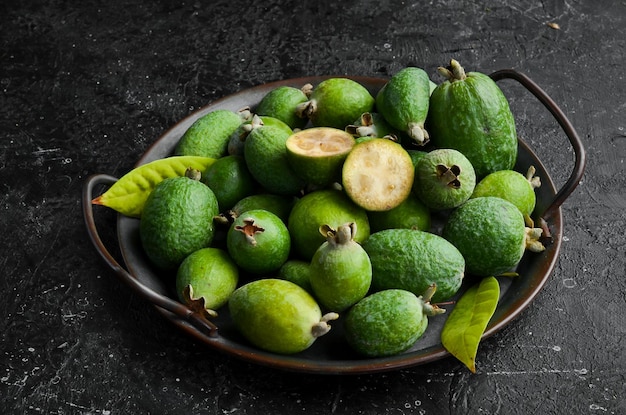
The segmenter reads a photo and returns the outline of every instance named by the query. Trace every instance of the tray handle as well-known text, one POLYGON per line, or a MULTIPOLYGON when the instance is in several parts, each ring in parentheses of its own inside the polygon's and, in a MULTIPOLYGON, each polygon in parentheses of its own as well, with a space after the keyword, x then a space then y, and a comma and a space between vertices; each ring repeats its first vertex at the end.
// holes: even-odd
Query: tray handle
POLYGON ((543 213, 539 212, 539 217, 545 221, 553 215, 557 213, 560 207, 577 186, 582 178, 584 172, 586 161, 586 154, 581 140, 570 121, 552 98, 550 98, 546 92, 527 76, 512 69, 503 69, 492 73, 490 76, 496 82, 502 79, 514 79, 522 85, 538 99, 551 113, 557 121, 567 136, 575 152, 575 161, 574 166, 569 178, 566 182, 560 189, 543 213))
POLYGON ((196 312, 179 302, 175 301, 168 297, 160 294, 143 284, 118 263, 108 250, 101 239, 96 227, 94 217, 92 204, 94 188, 99 185, 111 185, 118 180, 114 177, 103 174, 96 174, 89 177, 83 187, 82 202, 83 214, 88 234, 99 255, 121 280, 130 286, 135 292, 155 305, 162 308, 187 321, 195 327, 207 332, 212 337, 217 336, 218 327, 208 320, 200 313, 196 312))

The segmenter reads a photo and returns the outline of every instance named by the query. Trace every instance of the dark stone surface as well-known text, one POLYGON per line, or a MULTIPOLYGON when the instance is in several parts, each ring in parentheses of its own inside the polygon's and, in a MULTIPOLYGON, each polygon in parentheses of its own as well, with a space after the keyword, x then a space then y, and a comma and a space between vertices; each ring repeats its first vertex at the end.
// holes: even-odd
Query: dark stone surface
MULTIPOLYGON (((626 57, 626 4, 622 1, 387 1, 298 2, 285 0, 187 2, 130 0, 126 2, 8 0, 0 5, 0 149, 1 203, 0 412, 39 414, 205 413, 212 414, 336 413, 341 414, 431 414, 626 413, 626 306, 626 198, 624 194, 626 146, 626 91, 623 67, 626 57), (561 257, 546 287, 516 321, 480 345, 477 374, 471 374, 453 358, 385 374, 331 377, 286 373, 236 360, 194 342, 162 318, 151 305, 130 292, 99 259, 85 232, 79 196, 87 176, 96 172, 122 176, 159 135, 179 119, 215 99, 254 85, 283 78, 323 74, 387 76, 408 65, 421 66, 436 80, 436 68, 454 57, 469 68, 487 73, 510 66, 530 76, 550 94, 575 125, 587 148, 588 162, 585 178, 563 206, 565 222, 561 257)), ((555 121, 526 92, 515 86, 505 90, 512 100, 520 133, 536 151, 559 186, 565 182, 573 165, 573 153, 555 121)), ((110 247, 115 247, 115 214, 101 210, 97 220, 110 247)))

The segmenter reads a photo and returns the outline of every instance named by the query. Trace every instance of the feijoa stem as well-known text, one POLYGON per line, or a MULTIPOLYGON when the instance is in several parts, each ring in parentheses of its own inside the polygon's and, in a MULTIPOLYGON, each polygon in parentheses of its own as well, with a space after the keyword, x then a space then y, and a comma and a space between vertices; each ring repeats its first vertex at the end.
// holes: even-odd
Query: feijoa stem
POLYGON ((191 168, 187 168, 185 172, 185 176, 190 179, 198 181, 201 179, 201 173, 199 170, 189 167, 191 168))
POLYGON ((446 313, 446 310, 441 308, 436 304, 431 304, 430 302, 433 296, 436 291, 436 283, 432 283, 423 294, 419 297, 423 304, 422 305, 424 313, 428 316, 434 316, 440 314, 446 313))
POLYGON ((337 230, 334 229, 328 225, 324 225, 320 226, 319 231, 327 240, 329 244, 337 245, 346 244, 353 241, 355 234, 356 236, 357 227, 356 223, 352 222, 339 226, 337 230))
POLYGON ((527 172, 526 177, 527 179, 530 183, 533 189, 537 188, 541 186, 541 181, 539 176, 535 176, 536 168, 535 170, 534 166, 530 166, 527 172))
POLYGON ((525 227, 525 248, 533 252, 541 252, 545 250, 545 246, 539 241, 544 231, 540 228, 535 228, 525 227))
POLYGON ((320 337, 326 334, 331 330, 331 325, 330 327, 329 321, 335 320, 339 318, 338 314, 334 312, 330 312, 324 315, 323 315, 319 322, 313 325, 311 333, 314 338, 320 337))
POLYGON ((459 62, 452 58, 448 67, 439 67, 438 70, 439 74, 447 78, 450 82, 461 81, 466 78, 466 74, 464 69, 459 62))

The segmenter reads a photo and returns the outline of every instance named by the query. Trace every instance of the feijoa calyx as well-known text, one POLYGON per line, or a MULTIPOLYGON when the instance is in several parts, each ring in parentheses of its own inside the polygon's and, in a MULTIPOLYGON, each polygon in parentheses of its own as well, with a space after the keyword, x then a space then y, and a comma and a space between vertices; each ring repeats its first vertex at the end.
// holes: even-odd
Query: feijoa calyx
POLYGON ((517 139, 515 121, 506 98, 496 83, 488 76, 479 72, 466 72, 456 60, 452 60, 448 67, 440 67, 439 71, 447 79, 436 87, 430 98, 430 107, 426 124, 432 136, 432 143, 439 148, 453 148, 464 154, 471 162, 479 179, 494 171, 514 168, 517 156, 517 139))
POLYGON ((446 312, 445 310, 430 304, 430 298, 435 291, 436 286, 430 286, 423 296, 417 296, 411 292, 399 289, 390 289, 377 292, 366 297, 353 306, 346 315, 344 328, 347 342, 357 352, 368 357, 379 357, 395 355, 409 349, 424 333, 428 326, 428 317, 446 312))
POLYGON ((413 186, 413 190, 422 202, 431 209, 436 210, 450 209, 460 205, 470 198, 475 187, 476 179, 473 167, 469 160, 459 151, 451 149, 436 149, 421 157, 415 168, 415 176, 413 186))
POLYGON ((319 306, 313 297, 298 285, 289 281, 273 278, 266 278, 253 281, 243 285, 234 291, 229 300, 228 305, 231 317, 238 331, 249 341, 256 346, 264 350, 281 354, 291 354, 300 352, 311 346, 317 338, 327 333, 330 329, 329 321, 339 318, 336 313, 330 313, 323 315, 319 306))
POLYGON ((356 233, 356 226, 354 222, 339 226, 336 230, 325 225, 320 228, 320 232, 325 235, 327 239, 317 250, 312 258, 309 270, 310 283, 316 298, 323 306, 332 311, 341 312, 353 305, 364 297, 368 292, 371 284, 372 274, 371 262, 367 253, 353 238, 356 233))
POLYGON ((288 258, 291 247, 291 242, 287 226, 278 216, 266 210, 258 209, 248 211, 235 219, 227 233, 227 248, 228 252, 236 264, 243 269, 254 274, 261 274, 277 271, 288 258))

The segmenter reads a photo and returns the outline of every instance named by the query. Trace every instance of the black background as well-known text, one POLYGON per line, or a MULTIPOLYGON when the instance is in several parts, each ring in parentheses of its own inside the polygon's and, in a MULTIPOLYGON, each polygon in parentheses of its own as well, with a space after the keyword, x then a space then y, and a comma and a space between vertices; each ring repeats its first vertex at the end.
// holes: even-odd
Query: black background
MULTIPOLYGON (((1 179, 0 334, 0 412, 38 414, 204 413, 209 414, 435 414, 626 413, 626 334, 625 224, 626 88, 624 83, 626 3, 581 0, 511 1, 357 1, 325 2, 281 1, 97 1, 4 1, 0 7, 0 175, 1 179), (562 107, 586 145, 588 161, 585 177, 563 206, 564 230, 561 255, 548 283, 528 309, 501 332, 481 343, 475 375, 452 358, 388 373, 357 376, 328 376, 287 373, 237 360, 196 343, 162 318, 151 305, 130 292, 99 259, 84 230, 80 198, 85 179, 94 172, 122 176, 171 124, 218 98, 269 81, 311 75, 358 75, 387 77, 409 64, 423 68, 438 82, 436 67, 457 58, 467 69, 488 73, 510 67, 530 76, 562 107)), ((553 118, 527 92, 511 83, 503 86, 514 111, 520 134, 535 150, 559 187, 565 182, 573 166, 573 151, 553 118)), ((98 223, 111 247, 115 246, 115 214, 99 209, 98 223)))

